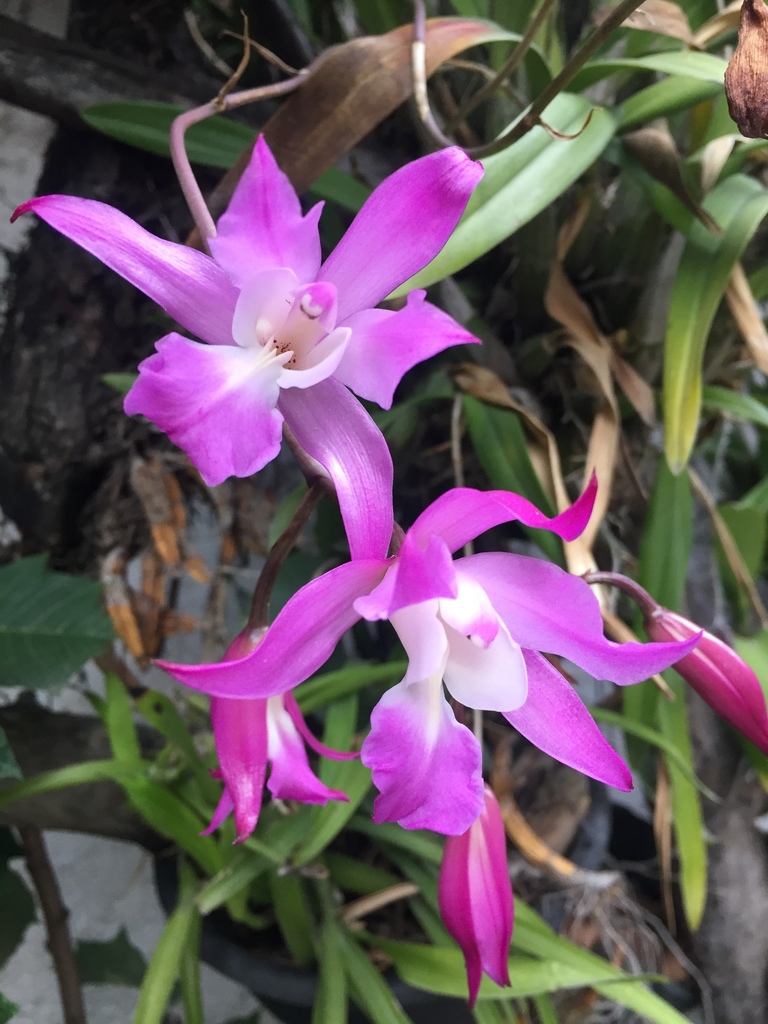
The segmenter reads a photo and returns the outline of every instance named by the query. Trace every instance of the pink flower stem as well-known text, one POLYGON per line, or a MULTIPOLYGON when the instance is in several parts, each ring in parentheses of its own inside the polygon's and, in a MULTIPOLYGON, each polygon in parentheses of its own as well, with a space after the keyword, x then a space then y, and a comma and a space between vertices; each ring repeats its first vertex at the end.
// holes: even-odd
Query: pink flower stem
POLYGON ((253 102, 288 94, 297 88, 306 77, 307 71, 301 71, 292 79, 219 97, 201 106, 182 113, 173 121, 170 131, 170 145, 171 155, 176 173, 191 214, 203 240, 216 237, 216 227, 194 174, 185 148, 184 137, 188 128, 212 116, 253 102))
POLYGON ((602 584, 616 587, 633 599, 646 617, 651 615, 661 607, 644 588, 634 581, 620 574, 606 571, 595 571, 584 574, 583 578, 589 584, 602 584))

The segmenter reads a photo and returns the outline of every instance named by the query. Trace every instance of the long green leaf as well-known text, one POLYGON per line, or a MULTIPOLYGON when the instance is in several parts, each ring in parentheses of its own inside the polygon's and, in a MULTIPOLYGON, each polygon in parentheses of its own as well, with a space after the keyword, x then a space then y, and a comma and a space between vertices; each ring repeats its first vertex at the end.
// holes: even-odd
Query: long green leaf
POLYGON ((317 953, 319 972, 317 995, 312 1010, 312 1024, 335 1024, 347 1020, 348 1008, 347 979, 344 963, 344 951, 339 936, 339 926, 331 917, 326 917, 320 932, 317 953))
POLYGON ((722 85, 727 62, 723 59, 707 53, 684 50, 655 53, 633 58, 623 58, 591 61, 575 76, 570 85, 572 91, 580 91, 613 74, 620 72, 635 72, 648 71, 693 78, 722 85))
POLYGON ((393 682, 403 677, 408 663, 401 661, 383 664, 374 664, 363 662, 350 664, 341 669, 314 677, 296 689, 295 694, 302 711, 306 714, 332 703, 367 686, 393 682))
POLYGON ((703 387, 702 400, 703 406, 708 409, 723 413, 737 420, 745 420, 764 427, 768 427, 768 407, 760 401, 752 396, 739 393, 729 388, 713 386, 703 387))
POLYGON ((88 761, 43 773, 0 790, 0 810, 20 800, 40 794, 87 783, 109 780, 120 782, 137 778, 143 769, 138 765, 120 763, 113 759, 88 761))
POLYGON ((672 76, 638 91, 627 98, 618 110, 619 119, 618 130, 624 132, 660 117, 666 117, 681 110, 689 109, 722 93, 722 83, 711 82, 698 78, 672 76))
POLYGON ((715 313, 727 286, 731 272, 768 210, 768 191, 756 180, 735 174, 718 184, 705 199, 704 206, 723 231, 720 237, 697 222, 692 225, 678 268, 672 291, 665 344, 664 387, 664 417, 666 433, 666 456, 672 471, 678 474, 687 463, 695 441, 702 399, 702 367, 706 343, 715 313))
POLYGON ((0 685, 16 685, 31 688, 48 688, 60 685, 89 659, 102 651, 114 634, 110 620, 101 607, 101 587, 88 579, 48 570, 43 556, 32 556, 0 568, 0 685))
POLYGON ((576 135, 571 139, 557 139, 541 127, 536 127, 520 140, 501 152, 483 160, 484 177, 475 189, 460 223, 444 248, 428 266, 395 291, 394 295, 403 295, 415 287, 426 287, 463 268, 515 233, 519 228, 530 221, 560 195, 591 166, 604 150, 615 130, 615 120, 606 110, 595 109, 584 97, 561 93, 544 111, 543 120, 562 135, 576 135))
MULTIPOLYGON (((486 977, 482 979, 478 995, 479 1000, 492 999, 523 998, 575 987, 593 987, 612 984, 616 979, 615 971, 606 961, 598 962, 591 970, 553 960, 541 960, 528 956, 514 955, 509 958, 510 989, 502 988, 486 977)), ((462 952, 455 948, 439 948, 422 944, 384 939, 378 936, 374 938, 375 945, 391 956, 398 974, 405 982, 418 988, 463 999, 469 996, 462 952)))
POLYGON ((346 971, 349 990, 354 1000, 374 1024, 411 1024, 389 987, 353 937, 342 925, 337 925, 337 940, 346 971))
POLYGON ((161 1024, 179 972, 183 954, 199 919, 198 912, 193 902, 179 906, 170 917, 156 947, 143 980, 133 1019, 133 1024, 161 1024))

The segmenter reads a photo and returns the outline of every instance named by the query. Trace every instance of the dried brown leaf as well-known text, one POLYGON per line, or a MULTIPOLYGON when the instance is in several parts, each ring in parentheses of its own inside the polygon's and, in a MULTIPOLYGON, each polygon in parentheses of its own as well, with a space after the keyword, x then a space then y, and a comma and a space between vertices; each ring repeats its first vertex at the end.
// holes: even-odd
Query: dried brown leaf
POLYGON ((730 310, 755 365, 764 373, 768 373, 768 335, 747 278, 741 264, 737 264, 732 271, 726 291, 726 299, 730 310))
POLYGON ((173 487, 166 484, 166 474, 160 462, 156 459, 146 460, 136 458, 131 466, 130 477, 131 487, 139 499, 148 522, 156 550, 166 564, 172 566, 178 565, 181 560, 180 540, 177 524, 180 518, 179 512, 169 493, 173 493, 173 487))
POLYGON ((699 49, 707 49, 712 41, 725 34, 732 31, 738 26, 742 0, 734 0, 695 31, 692 41, 692 47, 699 49))
MULTIPOLYGON (((682 40, 687 43, 691 42, 692 32, 686 16, 680 5, 670 0, 646 0, 626 18, 621 27, 651 32, 682 40)), ((601 8, 593 17, 593 21, 599 24, 613 11, 612 7, 601 8)))

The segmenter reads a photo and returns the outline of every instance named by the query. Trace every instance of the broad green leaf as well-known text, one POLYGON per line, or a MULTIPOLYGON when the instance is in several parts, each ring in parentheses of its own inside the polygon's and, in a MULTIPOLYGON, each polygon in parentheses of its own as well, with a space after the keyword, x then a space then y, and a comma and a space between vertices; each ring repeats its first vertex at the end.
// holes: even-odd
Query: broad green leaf
POLYGON ((665 346, 664 385, 664 412, 667 460, 674 473, 679 473, 686 465, 696 438, 702 397, 702 368, 706 343, 715 313, 727 286, 731 272, 768 210, 768 191, 754 179, 736 175, 720 182, 705 199, 703 205, 723 231, 720 237, 697 222, 692 225, 678 268, 671 295, 665 346))
MULTIPOLYGON (((679 757, 667 760, 672 792, 672 812, 680 860, 680 882, 684 909, 689 926, 695 930, 700 922, 706 896, 706 852, 701 804, 698 790, 691 780, 695 778, 683 680, 670 670, 663 675, 675 697, 674 701, 654 699, 660 730, 669 744, 677 750, 679 757), (682 770, 680 760, 688 767, 682 770)), ((692 499, 687 473, 674 477, 664 460, 660 460, 640 552, 639 582, 664 606, 677 611, 682 605, 692 540, 692 499)), ((628 688, 625 694, 625 713, 644 724, 642 704, 639 708, 637 701, 648 695, 650 683, 628 688)))
POLYGON ((101 588, 97 583, 83 578, 47 570, 43 556, 35 555, 0 568, 0 685, 16 685, 28 688, 48 688, 60 685, 90 658, 101 652, 114 635, 111 622, 101 606, 101 588))
MULTIPOLYGON (((493 488, 512 491, 527 498, 549 516, 555 513, 530 460, 525 434, 519 418, 513 410, 485 403, 469 395, 463 395, 462 405, 470 438, 477 457, 493 488)), ((555 535, 545 530, 526 529, 526 533, 535 541, 550 560, 562 565, 562 545, 555 535)))
POLYGON ((738 509, 751 509, 768 515, 768 477, 765 477, 738 501, 734 503, 734 507, 738 509))
POLYGON ((0 727, 0 779, 8 778, 18 780, 23 778, 20 768, 7 739, 5 732, 0 727))
MULTIPOLYGON (((569 988, 610 985, 615 979, 614 969, 604 960, 587 972, 582 966, 574 966, 552 960, 539 960, 529 956, 513 955, 509 958, 510 989, 499 987, 489 978, 483 977, 478 994, 478 1000, 491 999, 524 998, 569 988)), ((392 957, 396 971, 405 982, 418 988, 463 999, 469 997, 463 955, 458 948, 439 948, 422 944, 384 939, 376 935, 375 945, 392 957)))
POLYGON ((0 967, 4 964, 14 952, 22 940, 27 928, 36 918, 35 901, 22 877, 5 864, 0 869, 0 967))
POLYGON ((764 427, 768 427, 768 407, 757 399, 740 393, 729 388, 714 386, 703 387, 702 396, 702 403, 704 408, 720 412, 735 419, 746 420, 764 427))
POLYGON ((349 829, 370 837, 378 842, 383 842, 416 855, 429 863, 439 866, 442 860, 443 844, 433 833, 422 830, 405 830, 392 823, 385 823, 376 825, 368 818, 358 814, 352 818, 349 824, 349 829))
POLYGON ((665 117, 682 110, 690 109, 698 104, 722 93, 722 84, 708 81, 698 78, 672 76, 638 91, 627 98, 618 110, 618 131, 627 131, 660 117, 665 117))
POLYGON ((155 949, 142 983, 133 1019, 133 1024, 161 1024, 179 972, 185 948, 199 921, 199 914, 193 902, 180 904, 169 919, 155 949))
POLYGON ((125 929, 121 927, 114 939, 106 941, 83 940, 78 943, 76 950, 76 957, 80 981, 84 984, 109 984, 136 987, 140 986, 146 969, 146 962, 143 955, 132 943, 125 929))
POLYGON ((8 999, 0 992, 0 1024, 8 1024, 19 1011, 20 1007, 8 999))
POLYGON ((400 879, 394 874, 381 868, 372 865, 353 857, 327 850, 323 855, 323 861, 326 866, 335 885, 346 892, 361 895, 365 895, 382 890, 397 883, 400 879))
POLYGON ((106 780, 119 781, 131 780, 139 777, 142 769, 138 765, 121 763, 111 759, 83 762, 46 772, 9 786, 0 789, 0 810, 17 801, 44 793, 87 783, 106 780))
POLYGON ((463 217, 447 244, 430 264, 392 294, 403 295, 415 287, 426 287, 463 268, 486 253, 531 220, 576 181, 597 160, 616 130, 614 119, 606 110, 596 109, 583 97, 563 93, 547 107, 542 116, 545 122, 563 135, 577 135, 571 139, 556 139, 542 127, 536 127, 515 143, 499 153, 483 159, 484 176, 474 191, 463 217))
MULTIPOLYGON (((141 101, 124 101, 91 105, 80 112, 83 119, 90 127, 109 137, 161 156, 170 156, 169 133, 173 120, 184 111, 183 107, 165 102, 141 101)), ((256 138, 257 132, 254 128, 218 115, 191 127, 185 134, 186 149, 191 162, 226 170, 232 166, 245 149, 256 138)))
POLYGON ((580 91, 613 74, 620 72, 637 72, 648 71, 697 79, 722 85, 727 61, 711 54, 689 50, 680 50, 648 54, 640 57, 590 61, 571 81, 569 88, 575 92, 580 91))

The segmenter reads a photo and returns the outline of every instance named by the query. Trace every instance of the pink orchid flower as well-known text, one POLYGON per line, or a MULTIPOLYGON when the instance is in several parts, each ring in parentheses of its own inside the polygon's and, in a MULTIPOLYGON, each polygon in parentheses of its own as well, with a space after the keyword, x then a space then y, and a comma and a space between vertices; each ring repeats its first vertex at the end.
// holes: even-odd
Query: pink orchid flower
POLYGON ((506 855, 506 836, 499 806, 491 789, 485 785, 482 809, 479 816, 466 832, 446 839, 438 886, 438 900, 440 912, 447 929, 462 949, 467 967, 470 1008, 474 1008, 483 972, 500 986, 510 986, 508 959, 514 919, 513 897, 506 855))
MULTIPOLYGON (((265 781, 273 797, 313 804, 324 804, 331 799, 347 801, 348 797, 341 791, 327 788, 310 768, 304 742, 321 755, 335 759, 349 759, 359 754, 334 751, 317 740, 306 725, 294 695, 289 691, 273 697, 236 700, 219 697, 212 698, 210 712, 219 766, 215 776, 224 780, 225 788, 206 834, 216 830, 233 810, 238 842, 242 842, 253 832, 259 818, 265 781)), ((228 649, 225 658, 242 657, 260 638, 241 634, 228 649)))
POLYGON ((370 417, 344 386, 388 409, 397 385, 407 369, 450 346, 479 341, 415 290, 398 312, 372 308, 443 249, 483 171, 457 147, 431 154, 396 171, 372 193, 333 252, 322 263, 318 225, 322 202, 305 216, 292 186, 261 137, 213 238, 208 240, 212 256, 156 237, 119 211, 96 201, 61 195, 42 196, 20 205, 12 219, 30 210, 139 288, 204 345, 172 331, 155 344, 157 352, 139 365, 140 376, 124 400, 127 414, 144 414, 188 454, 208 485, 217 485, 231 476, 248 477, 277 456, 284 421, 301 447, 327 470, 336 487, 353 557, 376 557, 386 553, 392 522, 392 466, 386 443, 370 417))
POLYGON ((595 677, 625 685, 643 680, 689 653, 697 638, 678 643, 613 643, 604 636, 599 603, 586 582, 543 560, 509 553, 480 553, 454 561, 451 555, 485 530, 512 520, 551 531, 569 541, 579 536, 589 519, 596 490, 594 479, 579 499, 563 513, 550 519, 525 499, 509 492, 456 489, 439 497, 411 526, 397 555, 389 559, 365 559, 344 564, 304 586, 287 602, 255 651, 240 660, 210 665, 159 664, 181 683, 217 696, 241 698, 285 693, 316 671, 332 653, 339 639, 359 618, 392 621, 410 660, 405 678, 385 693, 372 713, 371 728, 361 752, 379 792, 374 809, 374 821, 396 821, 406 828, 426 828, 449 835, 463 834, 482 811, 481 747, 471 731, 458 721, 443 694, 443 682, 454 699, 467 707, 501 712, 519 732, 548 754, 586 774, 624 790, 632 788, 631 772, 607 742, 572 686, 540 652, 565 657, 595 677))

